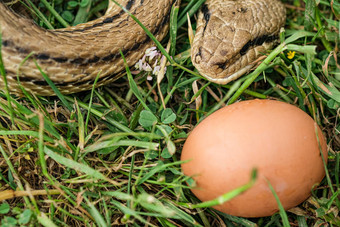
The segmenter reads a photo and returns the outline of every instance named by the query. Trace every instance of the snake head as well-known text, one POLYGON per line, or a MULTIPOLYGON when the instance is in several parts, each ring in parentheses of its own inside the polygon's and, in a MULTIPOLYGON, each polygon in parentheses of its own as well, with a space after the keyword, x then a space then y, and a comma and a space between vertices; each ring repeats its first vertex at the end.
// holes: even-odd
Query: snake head
POLYGON ((212 0, 203 5, 199 14, 196 33, 193 44, 191 55, 193 64, 204 77, 211 81, 216 83, 225 84, 236 79, 251 69, 254 65, 257 59, 265 54, 274 44, 277 40, 280 29, 285 23, 285 9, 283 5, 280 1, 266 0, 256 0, 226 1, 212 0))

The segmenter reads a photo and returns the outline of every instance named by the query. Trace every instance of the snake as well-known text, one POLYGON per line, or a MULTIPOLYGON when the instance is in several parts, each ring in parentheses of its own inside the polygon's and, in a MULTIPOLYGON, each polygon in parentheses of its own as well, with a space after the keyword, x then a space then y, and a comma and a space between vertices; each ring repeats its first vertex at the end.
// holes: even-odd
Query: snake
MULTIPOLYGON (((116 0, 123 8, 116 4, 111 4, 105 15, 97 19, 78 25, 60 29, 48 30, 37 25, 30 19, 22 17, 7 7, 4 3, 0 4, 1 57, 5 69, 0 78, 0 88, 4 90, 6 85, 11 93, 21 95, 23 88, 32 93, 43 96, 56 95, 43 76, 44 72, 59 90, 65 94, 75 93, 91 89, 94 83, 98 87, 112 82, 126 73, 125 64, 133 68, 136 62, 143 57, 147 49, 156 45, 143 29, 126 11, 131 12, 152 34, 159 41, 163 40, 167 35, 169 28, 171 9, 180 2, 176 0, 116 0), (125 63, 122 54, 125 58, 125 63)), ((255 65, 257 60, 268 52, 278 40, 281 27, 285 25, 286 13, 284 5, 278 0, 206 0, 201 7, 197 16, 196 34, 191 45, 191 60, 193 65, 203 77, 210 81, 221 84, 225 84, 238 78, 250 70, 255 65)))

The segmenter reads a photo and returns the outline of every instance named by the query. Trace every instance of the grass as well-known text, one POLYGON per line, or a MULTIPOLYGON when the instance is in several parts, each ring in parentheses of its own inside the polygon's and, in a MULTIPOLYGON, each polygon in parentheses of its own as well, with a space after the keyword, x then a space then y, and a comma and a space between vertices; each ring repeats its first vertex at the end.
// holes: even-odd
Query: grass
MULTIPOLYGON (((169 55, 173 57, 172 65, 168 65, 165 77, 159 84, 156 77, 150 82, 144 72, 134 77, 129 73, 113 85, 74 95, 54 97, 36 97, 29 94, 21 99, 0 92, 0 217, 2 226, 55 226, 108 226, 112 225, 135 226, 340 226, 339 209, 339 166, 340 162, 339 111, 340 98, 339 33, 340 4, 336 1, 293 1, 284 1, 287 7, 287 19, 285 30, 281 35, 282 44, 272 51, 256 70, 227 85, 222 86, 207 82, 196 73, 186 52, 190 47, 185 10, 194 13, 203 1, 182 1, 179 11, 174 10, 172 16, 173 25, 170 32, 171 41, 169 55), (181 173, 180 162, 181 149, 188 134, 199 121, 222 106, 244 99, 266 98, 279 100, 296 105, 310 115, 322 129, 327 139, 328 151, 327 177, 316 187, 308 200, 290 211, 277 213, 270 217, 248 219, 231 216, 206 207, 219 203, 219 199, 201 204, 188 189, 192 180, 181 173)), ((39 17, 38 24, 48 28, 80 23, 101 15, 105 7, 105 2, 93 0, 73 1, 55 1, 53 6, 41 0, 36 7, 25 1, 39 17)), ((222 199, 227 200, 241 192, 242 188, 224 195, 222 199)), ((191 17, 192 28, 196 26, 195 17, 191 17)), ((0 62, 0 72, 4 73, 2 61, 0 62)), ((166 47, 167 39, 161 43, 166 47)))

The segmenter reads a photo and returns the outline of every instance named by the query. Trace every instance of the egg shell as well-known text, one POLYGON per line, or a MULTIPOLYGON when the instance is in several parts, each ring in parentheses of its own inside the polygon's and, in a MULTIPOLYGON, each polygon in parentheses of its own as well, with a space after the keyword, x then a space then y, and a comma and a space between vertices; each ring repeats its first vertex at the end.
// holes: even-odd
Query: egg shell
POLYGON ((259 217, 270 216, 278 211, 278 205, 268 185, 267 180, 271 183, 285 209, 289 209, 298 205, 310 196, 312 187, 323 179, 325 172, 317 137, 318 136, 326 162, 327 160, 327 148, 325 139, 320 129, 311 117, 300 109, 293 105, 278 101, 270 100, 250 100, 233 104, 220 109, 206 118, 191 132, 184 145, 182 152, 181 160, 191 160, 181 166, 185 175, 193 177, 197 185, 192 191, 202 202, 214 199, 236 188, 249 182, 252 168, 257 168, 258 176, 255 185, 250 189, 229 201, 213 208, 231 215, 245 217, 259 217), (316 127, 318 132, 316 136, 316 127))

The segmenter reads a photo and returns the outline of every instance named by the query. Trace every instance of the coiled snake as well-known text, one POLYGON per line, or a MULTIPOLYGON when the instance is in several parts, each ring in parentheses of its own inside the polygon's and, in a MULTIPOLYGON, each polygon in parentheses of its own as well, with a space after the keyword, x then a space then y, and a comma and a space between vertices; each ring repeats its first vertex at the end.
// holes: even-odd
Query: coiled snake
MULTIPOLYGON (((96 86, 107 84, 114 80, 125 71, 123 59, 121 58, 120 49, 123 53, 129 66, 134 65, 143 55, 148 48, 154 45, 152 41, 132 18, 119 7, 112 7, 106 15, 93 21, 64 29, 46 30, 36 25, 30 20, 20 17, 7 8, 4 4, 0 2, 0 28, 2 32, 2 56, 10 92, 20 94, 21 90, 18 85, 18 78, 22 86, 26 89, 39 95, 54 95, 53 91, 45 81, 36 65, 36 62, 63 93, 73 93, 90 89, 99 72, 100 76, 96 86), (23 60, 31 53, 30 57, 22 64, 23 60)), ((218 83, 226 83, 237 78, 247 71, 254 65, 254 61, 264 54, 273 44, 277 40, 279 31, 285 21, 285 9, 281 2, 276 0, 236 0, 232 1, 218 0, 207 0, 201 8, 198 18, 196 33, 191 52, 192 62, 201 74, 211 81, 218 83)), ((167 33, 171 8, 177 0, 117 0, 121 4, 139 19, 153 34, 158 40, 162 40, 167 33)), ((0 76, 0 89, 4 88, 3 76, 0 76)))

